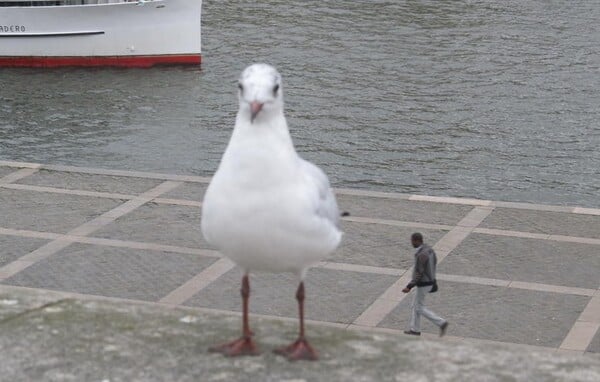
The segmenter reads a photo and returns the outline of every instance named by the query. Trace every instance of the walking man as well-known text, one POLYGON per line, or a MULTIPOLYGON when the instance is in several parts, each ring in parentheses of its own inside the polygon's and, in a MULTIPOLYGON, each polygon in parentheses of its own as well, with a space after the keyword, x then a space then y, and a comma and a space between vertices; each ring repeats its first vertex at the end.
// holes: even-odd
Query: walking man
POLYGON ((413 233, 411 237, 411 242, 416 251, 414 255, 415 261, 413 272, 412 280, 403 290, 404 293, 409 293, 412 288, 416 287, 416 293, 413 300, 410 330, 403 331, 406 334, 420 336, 420 319, 422 315, 428 319, 440 328, 440 336, 444 336, 448 326, 448 322, 424 306, 425 297, 427 293, 433 292, 437 291, 436 272, 437 259, 434 251, 431 247, 424 243, 422 234, 418 233, 413 233))

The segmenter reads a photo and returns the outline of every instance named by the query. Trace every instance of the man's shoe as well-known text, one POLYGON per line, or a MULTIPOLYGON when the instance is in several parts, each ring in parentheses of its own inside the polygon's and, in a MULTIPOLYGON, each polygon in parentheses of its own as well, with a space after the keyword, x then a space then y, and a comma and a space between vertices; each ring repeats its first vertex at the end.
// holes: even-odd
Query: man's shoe
POLYGON ((440 337, 443 337, 446 333, 449 324, 447 323, 449 322, 444 322, 440 327, 440 337))
POLYGON ((419 336, 421 335, 421 332, 417 332, 412 330, 405 330, 404 333, 408 335, 412 335, 419 336))

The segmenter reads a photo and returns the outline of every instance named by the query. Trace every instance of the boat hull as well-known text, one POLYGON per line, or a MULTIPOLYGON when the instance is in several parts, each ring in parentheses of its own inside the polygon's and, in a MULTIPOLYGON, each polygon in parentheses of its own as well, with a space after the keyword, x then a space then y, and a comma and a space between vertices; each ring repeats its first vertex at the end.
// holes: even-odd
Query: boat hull
POLYGON ((0 66, 21 67, 99 66, 146 67, 163 64, 188 64, 197 65, 201 63, 201 0, 155 0, 141 3, 132 2, 71 6, 12 7, 0 8, 0 66))

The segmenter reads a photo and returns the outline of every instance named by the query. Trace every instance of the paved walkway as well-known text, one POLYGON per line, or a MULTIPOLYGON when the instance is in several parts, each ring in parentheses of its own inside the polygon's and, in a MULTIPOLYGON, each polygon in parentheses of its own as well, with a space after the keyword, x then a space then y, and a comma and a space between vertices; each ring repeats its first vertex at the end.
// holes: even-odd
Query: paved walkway
MULTIPOLYGON (((420 231, 439 254, 440 292, 429 297, 428 304, 451 322, 448 339, 517 343, 576 353, 600 353, 600 209, 541 205, 456 198, 447 198, 341 189, 337 191, 340 207, 352 214, 342 222, 346 233, 342 247, 329 259, 311 270, 307 279, 307 315, 313 324, 386 333, 402 333, 409 318, 409 301, 401 291, 409 278, 413 252, 408 243, 411 232, 420 231)), ((0 290, 62 291, 85 300, 101 297, 114 301, 139 301, 162 307, 185 307, 194 311, 236 314, 240 308, 239 293, 240 271, 203 241, 199 226, 201 202, 208 178, 0 161, 0 290)), ((252 276, 251 311, 258 317, 296 320, 295 283, 291 276, 262 274, 252 276)), ((426 322, 424 331, 434 337, 438 330, 426 322)))
POLYGON ((239 318, 229 314, 200 312, 197 308, 178 307, 171 309, 152 303, 132 303, 128 301, 103 301, 99 298, 74 299, 64 292, 53 292, 3 286, 0 291, 0 349, 4 350, 0 364, 0 381, 111 382, 258 382, 394 382, 417 381, 424 382, 491 381, 597 382, 600 378, 600 357, 596 355, 566 354, 540 348, 495 343, 427 340, 401 335, 309 325, 308 329, 314 346, 318 348, 321 358, 319 362, 288 362, 270 351, 291 342, 297 334, 297 324, 279 319, 254 318, 252 323, 262 355, 255 357, 228 358, 205 351, 209 346, 239 334, 239 318))

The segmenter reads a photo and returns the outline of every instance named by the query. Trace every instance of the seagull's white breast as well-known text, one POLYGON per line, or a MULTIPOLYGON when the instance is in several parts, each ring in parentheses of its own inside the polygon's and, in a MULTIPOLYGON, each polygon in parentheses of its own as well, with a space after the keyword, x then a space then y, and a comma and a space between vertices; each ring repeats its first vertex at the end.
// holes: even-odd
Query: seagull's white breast
POLYGON ((320 213, 322 193, 306 166, 285 137, 256 126, 236 126, 236 130, 225 153, 220 166, 206 192, 202 208, 202 232, 209 243, 246 270, 303 272, 308 266, 326 257, 339 245, 341 234, 334 221, 320 213))

